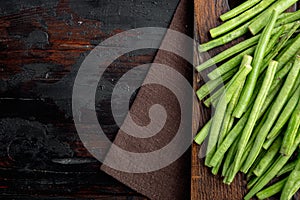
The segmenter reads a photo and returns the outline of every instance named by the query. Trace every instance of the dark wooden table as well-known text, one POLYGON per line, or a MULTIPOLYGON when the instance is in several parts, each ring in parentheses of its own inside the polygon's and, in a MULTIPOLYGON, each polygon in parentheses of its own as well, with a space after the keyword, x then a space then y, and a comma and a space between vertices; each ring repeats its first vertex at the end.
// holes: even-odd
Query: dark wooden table
MULTIPOLYGON (((136 27, 151 26, 168 27, 179 0, 156 1, 134 0, 40 0, 2 0, 0 4, 0 199, 146 199, 99 170, 101 164, 89 154, 82 144, 77 134, 72 120, 71 103, 72 86, 78 69, 83 60, 94 47, 107 38, 117 33, 136 27)), ((100 97, 99 102, 96 106, 100 124, 112 141, 118 130, 111 113, 110 106, 110 97, 115 84, 122 75, 133 67, 142 64, 151 62, 155 55, 155 49, 138 52, 132 52, 117 59, 109 68, 99 82, 100 97)), ((131 80, 141 82, 146 74, 138 74, 131 80)))

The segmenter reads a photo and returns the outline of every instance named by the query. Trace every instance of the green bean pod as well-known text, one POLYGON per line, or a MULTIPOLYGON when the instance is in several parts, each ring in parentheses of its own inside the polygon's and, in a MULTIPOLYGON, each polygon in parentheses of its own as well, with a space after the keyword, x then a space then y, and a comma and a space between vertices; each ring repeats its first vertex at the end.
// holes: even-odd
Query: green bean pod
POLYGON ((300 94, 300 85, 297 90, 290 99, 281 113, 278 119, 275 124, 275 125, 270 132, 267 137, 267 139, 270 139, 274 137, 278 136, 278 135, 280 131, 289 119, 294 110, 297 105, 298 100, 299 102, 300 94))
POLYGON ((291 152, 292 146, 296 137, 296 134, 299 128, 300 124, 300 101, 298 101, 298 104, 293 112, 288 124, 288 127, 284 135, 280 151, 281 154, 285 155, 289 155, 293 152, 291 152))
POLYGON ((280 200, 290 200, 295 193, 297 192, 300 187, 300 160, 299 158, 295 167, 289 176, 286 183, 285 184, 282 191, 280 198, 280 200))
POLYGON ((279 70, 296 55, 300 48, 300 34, 298 34, 295 39, 293 43, 284 51, 284 53, 277 57, 276 56, 276 61, 277 59, 279 63, 278 67, 278 71, 279 70))
POLYGON ((261 159, 259 163, 253 172, 256 176, 261 176, 266 170, 268 166, 271 162, 274 157, 275 157, 279 150, 281 146, 282 137, 278 137, 267 152, 265 156, 261 159))
POLYGON ((224 162, 222 172, 222 176, 225 176, 226 175, 230 165, 232 162, 234 158, 237 147, 238 141, 238 137, 230 147, 225 157, 226 157, 224 162))
POLYGON ((255 160, 266 138, 268 133, 272 127, 273 124, 277 118, 280 113, 280 112, 288 99, 289 95, 298 76, 300 68, 300 57, 297 56, 297 57, 292 68, 289 73, 287 78, 281 90, 271 108, 271 110, 266 121, 266 122, 259 133, 257 137, 253 147, 244 165, 244 169, 243 171, 245 174, 255 160))
POLYGON ((283 14, 283 17, 277 20, 279 21, 276 22, 276 26, 279 26, 284 24, 289 23, 296 21, 300 19, 300 10, 298 10, 296 11, 291 13, 287 13, 287 14, 285 17, 283 14))
POLYGON ((211 33, 212 38, 214 38, 227 32, 233 29, 239 25, 247 21, 253 17, 258 14, 265 9, 275 1, 277 0, 265 0, 263 1, 262 1, 258 4, 252 8, 244 12, 238 16, 226 22, 219 26, 210 30, 210 35, 211 33))
MULTIPOLYGON (((291 156, 279 156, 277 159, 268 170, 268 171, 261 176, 257 182, 243 199, 248 200, 252 197, 264 187, 268 182, 274 178, 286 163, 287 163, 291 156)), ((294 152, 297 148, 300 142, 300 131, 298 131, 297 137, 294 144, 293 145, 292 151, 294 152)))
MULTIPOLYGON (((258 43, 259 39, 261 36, 259 33, 258 35, 243 41, 229 48, 224 51, 213 57, 196 67, 197 71, 201 71, 210 67, 232 56, 241 52, 258 43)), ((294 25, 294 23, 290 23, 276 28, 272 30, 272 35, 278 33, 283 27, 285 31, 286 31, 290 30, 294 25)), ((205 52, 211 49, 210 43, 214 43, 215 41, 214 40, 207 43, 199 45, 198 49, 200 53, 205 52), (210 47, 205 47, 208 46, 210 47)), ((233 37, 235 39, 242 35, 236 35, 236 33, 229 33, 230 36, 227 36, 231 38, 233 37)), ((245 28, 247 30, 244 30, 243 34, 245 34, 248 30, 246 25, 246 27, 242 26, 241 28, 245 28)), ((236 30, 237 32, 240 28, 236 30)), ((222 38, 217 38, 219 39, 223 38, 221 37, 222 38)), ((224 43, 220 44, 223 45, 224 43)), ((227 35, 223 36, 224 37, 227 35)))
POLYGON ((244 55, 252 55, 256 47, 257 46, 253 46, 242 52, 228 61, 218 67, 208 74, 207 76, 212 80, 216 79, 221 76, 225 74, 229 71, 230 71, 235 68, 238 68, 242 60, 244 55))
POLYGON ((253 0, 249 1, 246 1, 238 6, 227 12, 221 15, 220 18, 223 21, 225 21, 234 17, 240 14, 257 4, 257 3, 261 1, 262 0, 253 0))
POLYGON ((265 77, 262 86, 260 90, 253 106, 248 120, 242 133, 238 147, 238 149, 237 154, 233 163, 233 169, 231 172, 229 179, 231 181, 239 170, 239 166, 241 165, 241 159, 248 141, 250 137, 253 130, 255 124, 259 116, 260 111, 266 98, 274 78, 278 62, 274 61, 272 61, 269 66, 265 77))
POLYGON ((288 178, 285 178, 281 180, 265 189, 255 195, 259 198, 257 199, 263 200, 261 199, 266 199, 273 196, 278 193, 282 190, 288 178))
POLYGON ((285 165, 278 173, 276 176, 277 177, 281 176, 282 175, 292 171, 295 167, 297 163, 297 159, 296 161, 294 161, 285 165))
POLYGON ((197 71, 200 72, 206 69, 211 66, 220 62, 238 53, 256 44, 258 41, 260 37, 261 36, 255 36, 251 38, 243 41, 236 45, 227 49, 210 59, 198 66, 196 68, 197 71))
POLYGON ((245 79, 252 69, 252 67, 251 66, 246 64, 239 70, 237 74, 233 77, 217 105, 214 117, 213 118, 208 142, 207 151, 205 162, 206 165, 209 166, 210 159, 211 157, 214 153, 218 139, 221 127, 225 114, 227 106, 237 88, 238 88, 245 79))
POLYGON ((220 85, 222 84, 229 79, 235 74, 237 70, 236 69, 232 69, 232 70, 228 72, 224 75, 219 77, 219 78, 212 80, 209 81, 198 89, 196 93, 197 96, 200 101, 208 95, 220 85))
POLYGON ((264 30, 259 40, 257 47, 255 51, 253 60, 252 65, 253 65, 253 69, 246 81, 245 87, 244 87, 238 104, 234 111, 233 117, 234 116, 240 118, 242 114, 246 111, 247 107, 248 106, 255 87, 258 77, 259 77, 260 67, 263 61, 266 52, 266 48, 271 36, 272 30, 274 27, 276 20, 278 16, 278 12, 274 11, 270 17, 270 21, 267 26, 264 30))
POLYGON ((209 133, 209 132, 211 125, 211 120, 212 122, 211 118, 203 127, 199 132, 194 138, 194 140, 197 144, 201 145, 206 138, 209 133))
POLYGON ((297 2, 297 0, 279 0, 277 1, 267 9, 264 11, 249 25, 249 29, 252 34, 255 35, 267 25, 268 21, 268 16, 272 13, 275 8, 279 14, 281 13, 288 9, 288 8, 297 2))

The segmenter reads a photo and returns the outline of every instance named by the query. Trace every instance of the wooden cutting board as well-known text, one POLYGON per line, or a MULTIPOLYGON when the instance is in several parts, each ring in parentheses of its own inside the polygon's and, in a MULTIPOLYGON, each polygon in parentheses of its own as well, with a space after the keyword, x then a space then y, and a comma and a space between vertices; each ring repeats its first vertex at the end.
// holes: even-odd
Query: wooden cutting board
MULTIPOLYGON (((243 174, 239 173, 230 186, 223 184, 221 176, 213 176, 210 168, 204 166, 204 158, 200 159, 198 156, 200 150, 200 146, 194 143, 192 146, 192 155, 191 198, 193 200, 241 200, 247 191, 246 186, 246 180, 243 174)), ((194 0, 194 37, 198 43, 202 43, 206 42, 210 39, 209 32, 211 28, 215 27, 221 23, 219 16, 230 9, 230 6, 234 6, 244 1, 232 0, 194 0)), ((204 107, 204 104, 200 103, 201 118, 199 123, 200 129, 210 117, 211 110, 204 107)), ((211 57, 223 50, 241 41, 243 37, 224 46, 212 50, 208 52, 211 57)), ((199 88, 204 82, 202 78, 195 72, 193 85, 195 90, 199 88)), ((196 64, 200 64, 203 57, 199 58, 196 52, 195 59, 196 64)), ((289 9, 293 11, 297 9, 297 4, 289 9)), ((206 73, 211 70, 208 70, 203 72, 206 73)), ((271 198, 275 200, 279 198, 271 198)))

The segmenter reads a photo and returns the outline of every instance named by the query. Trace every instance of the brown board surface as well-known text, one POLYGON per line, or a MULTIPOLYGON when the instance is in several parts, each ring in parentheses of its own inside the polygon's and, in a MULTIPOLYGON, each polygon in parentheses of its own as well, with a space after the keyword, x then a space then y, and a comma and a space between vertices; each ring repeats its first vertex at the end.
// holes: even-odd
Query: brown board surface
MULTIPOLYGON (((192 161, 191 168, 192 166, 191 177, 191 200, 241 200, 247 191, 246 186, 246 179, 243 174, 240 173, 234 180, 234 182, 230 185, 223 184, 221 175, 213 176, 210 168, 204 166, 204 158, 199 158, 200 145, 193 143, 192 148, 192 161)), ((218 16, 230 9, 230 6, 235 6, 244 1, 230 0, 194 0, 194 36, 197 42, 201 44, 211 39, 208 31, 212 28, 222 23, 218 16)), ((210 117, 211 110, 206 108, 203 103, 200 102, 199 107, 200 105, 201 116, 199 124, 200 129, 210 117)), ((211 57, 242 40, 244 38, 240 38, 224 46, 213 49, 208 52, 211 57)), ((205 83, 203 79, 198 73, 195 73, 193 84, 195 90, 205 83)), ((208 59, 201 55, 201 60, 196 50, 195 53, 195 64, 201 63, 203 59, 208 59)), ((295 5, 288 10, 292 11, 296 10, 299 5, 295 5)), ((205 74, 210 71, 209 69, 203 72, 205 74)), ((194 124, 194 126, 198 126, 198 124, 194 124)), ((275 200, 279 198, 271 198, 275 200)), ((199 102, 195 102, 197 105, 199 102)))

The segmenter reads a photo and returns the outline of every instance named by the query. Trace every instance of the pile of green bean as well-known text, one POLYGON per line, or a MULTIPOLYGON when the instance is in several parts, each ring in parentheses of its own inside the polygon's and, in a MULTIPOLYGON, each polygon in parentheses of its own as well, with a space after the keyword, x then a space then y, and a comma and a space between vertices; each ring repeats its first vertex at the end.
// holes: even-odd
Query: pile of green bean
POLYGON ((193 140, 200 145, 205 141, 207 142, 206 149, 205 165, 212 168, 212 173, 216 174, 220 171, 226 184, 230 184, 239 171, 247 174, 249 193, 243 198, 250 199, 255 195, 260 199, 265 199, 274 195, 280 195, 280 200, 289 200, 300 188, 300 155, 300 127, 300 11, 286 13, 285 11, 298 0, 248 0, 239 6, 220 16, 224 23, 217 27, 210 30, 212 40, 199 46, 199 51, 203 52, 227 43, 251 31, 253 36, 227 49, 196 67, 199 72, 210 68, 216 64, 220 65, 207 75, 210 80, 200 87, 197 91, 198 98, 208 107, 213 106, 215 110, 214 115, 201 129, 193 140))

